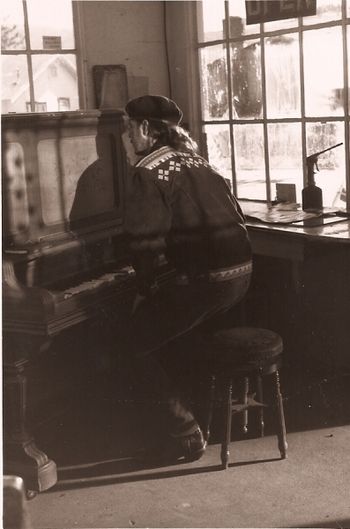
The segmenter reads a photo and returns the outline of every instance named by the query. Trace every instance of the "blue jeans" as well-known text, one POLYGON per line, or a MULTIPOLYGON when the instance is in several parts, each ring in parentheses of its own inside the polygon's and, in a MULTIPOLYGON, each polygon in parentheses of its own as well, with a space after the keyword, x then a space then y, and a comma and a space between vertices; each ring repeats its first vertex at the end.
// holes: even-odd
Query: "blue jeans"
POLYGON ((186 403, 180 396, 172 379, 172 373, 167 373, 162 365, 161 356, 168 350, 170 345, 178 338, 201 326, 205 322, 226 312, 241 301, 249 287, 251 275, 247 274, 236 278, 220 282, 210 282, 203 280, 196 280, 186 285, 170 284, 156 292, 153 297, 145 299, 140 305, 131 319, 129 331, 129 354, 137 371, 142 373, 144 385, 152 391, 154 395, 158 395, 158 402, 164 403, 167 428, 173 436, 186 435, 192 433, 198 426, 186 403))
POLYGON ((133 353, 137 356, 142 356, 152 352, 162 347, 174 339, 190 331, 213 317, 226 312, 242 300, 248 289, 250 282, 250 274, 248 274, 231 280, 219 282, 208 282, 204 280, 193 281, 187 285, 170 284, 159 290, 152 298, 145 298, 131 319, 131 337, 133 353))

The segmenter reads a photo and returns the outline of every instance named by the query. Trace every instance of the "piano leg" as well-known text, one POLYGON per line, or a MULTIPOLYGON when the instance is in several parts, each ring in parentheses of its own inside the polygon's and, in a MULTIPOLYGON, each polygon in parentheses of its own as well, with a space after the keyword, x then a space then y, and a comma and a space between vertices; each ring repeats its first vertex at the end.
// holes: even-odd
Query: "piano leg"
POLYGON ((4 469, 4 473, 8 475, 16 475, 23 478, 27 491, 43 491, 53 486, 57 481, 57 471, 55 462, 49 459, 46 454, 35 445, 34 438, 27 432, 25 424, 26 420, 26 379, 25 370, 28 360, 23 358, 6 363, 5 357, 4 370, 4 453, 3 459, 4 469))

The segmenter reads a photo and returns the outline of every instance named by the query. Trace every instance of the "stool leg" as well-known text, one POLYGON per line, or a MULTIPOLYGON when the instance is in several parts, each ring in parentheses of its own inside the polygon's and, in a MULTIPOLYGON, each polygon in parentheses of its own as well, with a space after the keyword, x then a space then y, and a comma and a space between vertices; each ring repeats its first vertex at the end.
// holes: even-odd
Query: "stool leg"
POLYGON ((228 465, 229 457, 229 446, 231 438, 231 432, 232 410, 232 380, 228 379, 224 385, 224 435, 221 447, 221 460, 223 469, 227 469, 228 465))
MULTIPOLYGON (((262 376, 259 374, 256 379, 256 383, 257 401, 261 403, 262 405, 263 401, 263 391, 262 376)), ((260 434, 261 437, 264 437, 264 411, 263 406, 262 406, 257 409, 260 434)))
POLYGON ((287 452, 288 446, 286 436, 286 428, 285 423, 283 403, 282 396, 280 389, 280 385, 279 374, 278 369, 274 374, 275 378, 276 396, 277 407, 278 413, 278 444, 282 460, 283 459, 287 458, 287 452))
MULTIPOLYGON (((242 404, 247 405, 248 403, 249 381, 248 377, 244 377, 243 386, 242 404)), ((248 409, 245 409, 242 413, 242 429, 244 434, 248 434, 248 409)))
POLYGON ((207 421, 205 427, 204 434, 205 440, 208 444, 209 440, 210 434, 210 429, 212 420, 214 404, 215 396, 216 377, 213 374, 210 378, 209 394, 208 399, 208 406, 207 421))

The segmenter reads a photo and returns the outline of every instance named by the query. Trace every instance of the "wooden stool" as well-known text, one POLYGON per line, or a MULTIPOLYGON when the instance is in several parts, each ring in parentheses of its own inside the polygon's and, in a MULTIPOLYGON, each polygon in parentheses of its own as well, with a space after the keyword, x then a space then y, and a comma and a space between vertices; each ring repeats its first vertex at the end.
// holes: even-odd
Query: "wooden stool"
POLYGON ((211 422, 215 396, 216 384, 218 380, 223 396, 222 403, 224 410, 224 432, 221 447, 221 458, 223 470, 228 467, 229 453, 229 446, 231 438, 231 421, 233 412, 240 412, 243 416, 243 431, 247 433, 248 423, 248 409, 252 403, 258 409, 260 436, 264 436, 263 393, 262 376, 269 375, 274 375, 276 403, 278 419, 278 445, 282 459, 287 458, 287 448, 286 431, 282 398, 278 370, 281 365, 281 357, 283 350, 283 343, 281 337, 270 330, 250 327, 238 327, 219 331, 208 337, 206 345, 209 351, 209 362, 211 383, 210 388, 209 406, 206 429, 204 433, 207 441, 209 440, 211 422), (241 402, 236 405, 232 403, 232 389, 234 379, 243 387, 241 402), (256 401, 249 402, 248 394, 249 384, 254 377, 256 385, 256 401))

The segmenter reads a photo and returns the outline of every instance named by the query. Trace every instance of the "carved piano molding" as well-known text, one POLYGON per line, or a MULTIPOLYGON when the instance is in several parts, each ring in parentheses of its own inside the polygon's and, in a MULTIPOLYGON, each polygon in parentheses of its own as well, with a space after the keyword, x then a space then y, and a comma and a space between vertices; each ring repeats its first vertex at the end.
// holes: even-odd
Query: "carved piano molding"
MULTIPOLYGON (((43 452, 37 447, 32 436, 26 431, 27 386, 27 382, 25 374, 25 368, 29 360, 25 359, 12 362, 10 364, 6 363, 6 356, 5 354, 4 374, 5 378, 4 405, 4 429, 5 433, 4 444, 4 473, 22 476, 27 490, 42 491, 52 487, 57 481, 57 473, 56 464, 43 452)), ((14 351, 11 356, 17 356, 14 351)))

